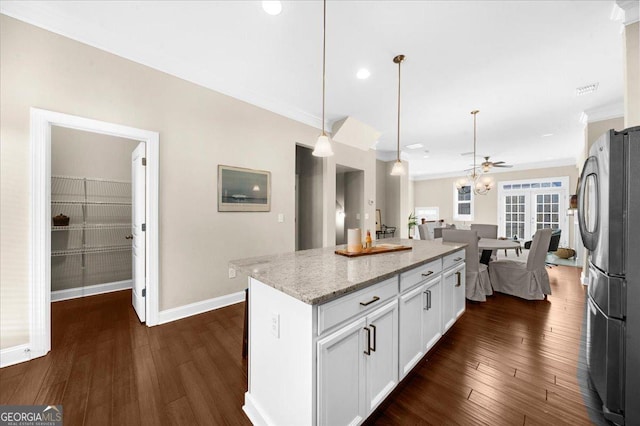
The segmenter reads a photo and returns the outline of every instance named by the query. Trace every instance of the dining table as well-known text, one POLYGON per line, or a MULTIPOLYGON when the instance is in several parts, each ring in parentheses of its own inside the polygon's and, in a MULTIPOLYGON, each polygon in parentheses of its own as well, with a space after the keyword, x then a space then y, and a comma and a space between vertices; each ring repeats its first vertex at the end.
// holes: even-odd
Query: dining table
POLYGON ((480 238, 478 242, 478 249, 482 251, 480 263, 488 264, 490 260, 491 254, 494 250, 505 250, 505 256, 508 250, 514 250, 517 257, 521 252, 521 246, 520 241, 516 240, 506 239, 480 238))
MULTIPOLYGON (((522 251, 520 241, 516 240, 501 238, 494 239, 492 238, 480 238, 478 242, 478 248, 481 252, 480 263, 488 265, 490 261, 491 255, 494 250, 505 250, 505 256, 508 250, 514 250, 517 257, 522 251)), ((442 238, 436 238, 435 241, 442 241, 442 238)))

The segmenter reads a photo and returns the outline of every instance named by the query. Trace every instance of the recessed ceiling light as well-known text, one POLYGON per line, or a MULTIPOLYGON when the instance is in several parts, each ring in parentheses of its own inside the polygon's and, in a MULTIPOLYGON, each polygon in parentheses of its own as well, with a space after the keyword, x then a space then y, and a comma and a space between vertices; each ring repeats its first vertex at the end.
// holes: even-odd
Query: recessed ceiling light
POLYGON ((262 1, 262 6, 264 11, 270 15, 275 15, 273 16, 280 14, 282 10, 282 5, 281 1, 262 1))
POLYGON ((548 134, 543 134, 542 137, 548 137, 553 136, 553 133, 546 133, 548 134))
POLYGON ((429 155, 424 155, 423 158, 429 158, 429 155))
POLYGON ((580 96, 588 93, 592 93, 598 90, 599 83, 596 82, 588 85, 576 88, 576 96, 580 96))
POLYGON ((357 70, 356 77, 359 79, 367 79, 370 75, 370 71, 364 68, 357 70))
POLYGON ((415 143, 415 144, 406 145, 405 148, 410 149, 415 149, 422 148, 423 146, 423 145, 419 143, 415 143))

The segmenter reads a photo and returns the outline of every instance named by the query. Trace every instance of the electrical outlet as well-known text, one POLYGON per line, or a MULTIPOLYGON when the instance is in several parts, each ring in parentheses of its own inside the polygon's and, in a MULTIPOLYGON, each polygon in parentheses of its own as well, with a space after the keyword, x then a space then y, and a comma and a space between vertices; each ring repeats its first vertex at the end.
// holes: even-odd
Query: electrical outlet
POLYGON ((229 268, 228 273, 229 278, 231 279, 236 277, 236 270, 233 268, 229 268))
POLYGON ((279 213, 278 216, 278 221, 279 223, 283 223, 284 221, 284 215, 283 213, 279 213))
POLYGON ((279 314, 272 311, 271 316, 271 332, 274 337, 279 338, 279 314))

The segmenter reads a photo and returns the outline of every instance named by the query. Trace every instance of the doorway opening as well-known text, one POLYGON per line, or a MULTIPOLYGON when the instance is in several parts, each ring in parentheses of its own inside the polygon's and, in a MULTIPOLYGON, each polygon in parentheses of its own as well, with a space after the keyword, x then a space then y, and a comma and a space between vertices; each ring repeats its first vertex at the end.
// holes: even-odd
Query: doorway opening
POLYGON ((336 167, 336 232, 335 245, 347 244, 347 230, 354 228, 364 229, 364 171, 337 164, 336 167))
MULTIPOLYGON (((52 253, 52 232, 52 213, 55 199, 52 195, 52 134, 72 129, 105 136, 110 136, 142 142, 146 152, 145 174, 141 177, 147 192, 141 207, 144 211, 146 220, 143 238, 147 249, 143 259, 146 273, 143 279, 146 290, 146 297, 144 301, 147 327, 158 323, 158 274, 159 270, 158 225, 159 135, 155 132, 55 112, 32 108, 31 113, 32 182, 31 251, 32 267, 30 285, 30 341, 28 347, 31 358, 43 356, 51 350, 51 315, 52 253)), ((84 252, 86 261, 88 229, 84 229, 89 207, 106 206, 107 200, 88 200, 85 185, 97 184, 80 178, 82 188, 81 199, 77 199, 77 206, 81 206, 80 213, 84 209, 83 223, 76 223, 80 236, 80 246, 84 238, 84 252)), ((116 201, 110 201, 111 205, 118 205, 116 201)), ((76 221, 81 221, 77 213, 76 221)))
POLYGON ((296 214, 295 223, 295 244, 296 250, 303 250, 323 247, 323 223, 322 219, 323 205, 323 166, 322 159, 312 155, 312 150, 296 144, 296 179, 295 210, 296 214))

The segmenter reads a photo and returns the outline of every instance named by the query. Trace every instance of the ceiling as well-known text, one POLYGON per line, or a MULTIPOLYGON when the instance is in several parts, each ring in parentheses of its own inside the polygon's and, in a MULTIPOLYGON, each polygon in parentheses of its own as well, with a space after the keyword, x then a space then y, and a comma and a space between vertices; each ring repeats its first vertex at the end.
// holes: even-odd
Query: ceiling
MULTIPOLYGON (((351 116, 383 133, 376 146, 379 158, 393 160, 396 141, 397 65, 391 61, 396 54, 407 55, 402 67, 401 146, 422 142, 425 147, 417 150, 402 149, 413 179, 460 174, 474 161, 471 155, 461 156, 473 150, 473 123, 470 111, 478 108, 478 156, 490 155, 493 161, 507 161, 518 169, 574 163, 584 140, 584 125, 579 120, 581 112, 605 108, 609 111, 623 108, 623 67, 621 22, 611 19, 614 1, 327 1, 327 81, 326 95, 327 129, 335 121, 351 116), (597 92, 576 96, 576 88, 598 82, 597 92), (372 73, 367 80, 356 79, 356 72, 364 66, 372 73)), ((314 126, 321 127, 322 1, 284 1, 281 15, 273 16, 264 13, 260 1, 233 1, 43 2, 1 1, 0 12, 314 126)))

